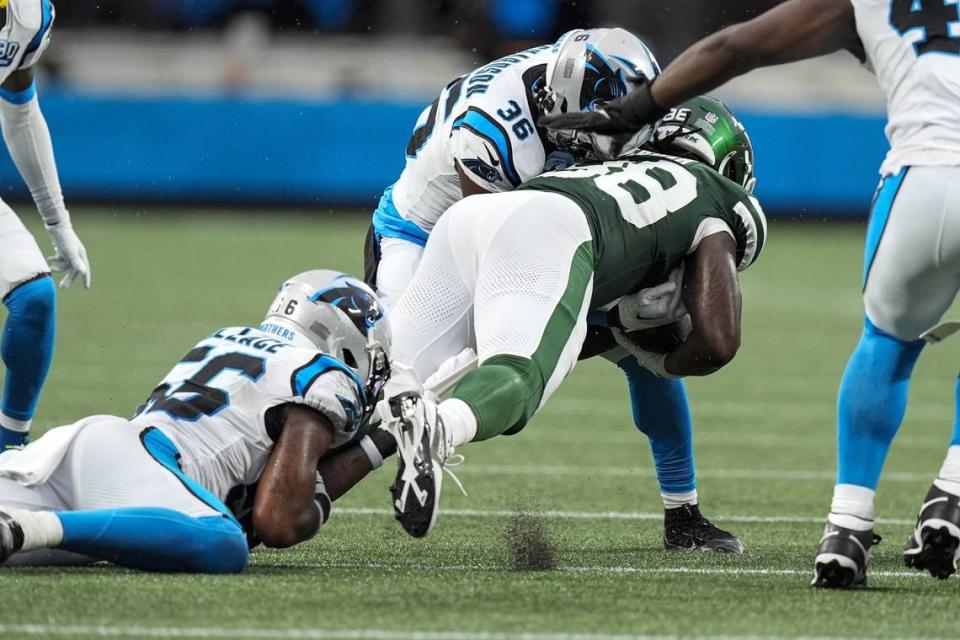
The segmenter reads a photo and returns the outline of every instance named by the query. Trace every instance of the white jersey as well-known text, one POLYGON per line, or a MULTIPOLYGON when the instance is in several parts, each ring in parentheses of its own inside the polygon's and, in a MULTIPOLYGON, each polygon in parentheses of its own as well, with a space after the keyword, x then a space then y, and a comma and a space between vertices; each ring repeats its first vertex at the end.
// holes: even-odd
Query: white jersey
POLYGON ((181 454, 180 462, 184 472, 224 501, 232 487, 256 483, 283 425, 268 423, 267 410, 284 403, 299 403, 315 408, 330 420, 334 428, 334 448, 353 439, 363 419, 360 382, 355 373, 339 361, 316 350, 300 348, 253 328, 233 327, 220 330, 198 344, 174 367, 139 410, 132 422, 140 426, 155 426, 174 441, 181 454))
POLYGON ((564 168, 574 162, 569 153, 547 150, 538 133, 535 123, 539 113, 534 101, 536 86, 542 82, 551 50, 551 45, 544 45, 501 58, 449 83, 434 102, 421 113, 406 150, 406 166, 397 182, 386 190, 373 219, 374 228, 380 237, 401 238, 423 245, 440 216, 453 204, 463 198, 457 167, 471 180, 488 192, 509 191, 546 170, 564 168))
POLYGON ((869 62, 877 76, 887 102, 888 121, 886 132, 891 148, 881 169, 883 175, 897 174, 906 166, 960 166, 960 4, 955 0, 851 0, 855 10, 857 29, 869 62))
POLYGON ((54 7, 50 0, 8 0, 0 4, 5 5, 5 21, 0 31, 0 84, 15 70, 29 68, 35 64, 50 42, 51 27, 55 17, 54 7))

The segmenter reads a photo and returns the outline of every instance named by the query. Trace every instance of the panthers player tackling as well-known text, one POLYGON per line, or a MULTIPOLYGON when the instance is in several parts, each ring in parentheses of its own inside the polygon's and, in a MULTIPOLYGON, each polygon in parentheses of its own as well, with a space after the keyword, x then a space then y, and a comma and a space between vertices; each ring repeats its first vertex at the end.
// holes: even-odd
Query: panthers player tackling
POLYGON ((411 536, 426 536, 436 521, 443 469, 456 446, 520 431, 572 370, 584 345, 590 310, 608 309, 618 360, 628 353, 662 380, 713 373, 733 358, 740 344, 740 293, 737 273, 755 263, 767 238, 764 212, 748 190, 754 183, 742 150, 731 149, 733 182, 713 166, 694 160, 708 138, 696 138, 703 128, 726 133, 739 129, 738 120, 718 101, 704 97, 685 105, 689 118, 662 134, 658 148, 675 155, 638 151, 615 160, 567 168, 530 180, 514 192, 471 197, 453 206, 436 225, 414 279, 393 309, 395 379, 388 384, 381 410, 398 442, 398 472, 392 489, 396 517, 411 536), (681 300, 661 323, 690 322, 685 339, 669 353, 647 351, 627 332, 633 311, 622 313, 616 304, 644 289, 666 284, 682 268, 681 300), (457 384, 449 398, 438 403, 417 384, 467 347, 475 348, 480 364, 457 384))
POLYGON ((389 373, 390 332, 376 295, 364 283, 337 272, 319 270, 302 273, 285 282, 260 327, 222 328, 198 343, 169 373, 130 420, 101 414, 55 429, 23 449, 0 454, 0 563, 43 564, 103 559, 125 567, 157 571, 232 573, 245 568, 249 542, 285 548, 312 537, 330 515, 331 503, 392 453, 392 439, 380 437, 379 447, 364 431, 372 405, 389 373), (249 485, 257 485, 251 501, 232 512, 224 504, 249 485))
MULTIPOLYGON (((904 416, 912 371, 926 343, 922 338, 952 305, 959 287, 960 235, 955 224, 960 214, 960 5, 954 0, 790 0, 749 22, 734 25, 702 40, 683 53, 657 80, 597 113, 558 115, 544 122, 550 126, 621 135, 626 139, 660 117, 669 106, 758 67, 849 50, 875 72, 887 102, 889 152, 880 169, 882 180, 874 199, 866 240, 863 274, 864 330, 843 375, 838 398, 838 474, 827 522, 814 563, 814 586, 840 588, 865 585, 871 548, 880 538, 874 534, 874 496, 888 452, 904 416)), ((960 379, 956 387, 957 412, 946 457, 920 508, 915 530, 907 540, 903 555, 906 565, 943 579, 955 573, 960 555, 960 379)))
POLYGON ((60 285, 66 289, 78 276, 89 289, 90 271, 85 249, 73 229, 69 213, 65 207, 48 127, 39 106, 33 68, 48 45, 55 14, 51 0, 0 0, 0 127, 10 155, 29 189, 56 252, 48 264, 34 239, 11 208, 0 200, 0 296, 8 310, 0 352, 6 371, 0 415, 0 450, 25 445, 42 387, 50 367, 54 346, 56 315, 56 295, 50 271, 67 271, 60 285))
MULTIPOLYGON (((366 280, 391 307, 410 282, 422 256, 427 239, 447 209, 468 195, 510 191, 546 171, 565 167, 580 159, 610 157, 610 138, 571 131, 547 131, 535 129, 534 124, 543 114, 591 111, 628 92, 640 79, 655 78, 660 68, 642 40, 622 29, 571 30, 556 42, 507 56, 477 69, 449 83, 434 102, 423 110, 406 149, 406 165, 397 182, 387 188, 373 217, 366 241, 366 280)), ((735 536, 718 528, 700 514, 692 442, 692 422, 684 381, 656 377, 638 364, 633 357, 625 354, 618 364, 626 374, 635 425, 649 437, 665 512, 664 543, 670 548, 742 552, 743 546, 735 536)), ((632 146, 649 139, 650 128, 632 135, 632 146)))

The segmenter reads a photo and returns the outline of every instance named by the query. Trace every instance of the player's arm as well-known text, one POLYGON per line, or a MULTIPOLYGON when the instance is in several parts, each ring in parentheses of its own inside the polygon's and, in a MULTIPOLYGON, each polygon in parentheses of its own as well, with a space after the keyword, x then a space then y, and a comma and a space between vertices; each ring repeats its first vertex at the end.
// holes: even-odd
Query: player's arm
POLYGON ((278 408, 284 412, 282 430, 260 477, 253 508, 253 524, 256 535, 269 547, 282 548, 292 546, 310 538, 316 533, 329 511, 329 503, 325 504, 326 496, 318 492, 318 462, 333 443, 334 431, 331 421, 317 410, 307 406, 291 403, 278 408))
POLYGON ((51 268, 56 271, 67 271, 60 286, 68 287, 76 277, 80 277, 88 289, 91 283, 90 270, 85 248, 73 230, 70 216, 65 206, 48 126, 39 106, 32 67, 18 70, 9 75, 0 88, 0 125, 5 143, 18 170, 28 187, 56 251, 55 256, 49 260, 51 268))
POLYGON ((694 44, 677 58, 651 86, 651 96, 655 105, 668 108, 712 90, 730 80, 757 68, 798 61, 847 49, 862 58, 862 51, 856 29, 853 5, 850 0, 788 0, 751 20, 728 27, 694 44))
POLYGON ((736 264, 736 242, 728 233, 715 233, 704 238, 694 252, 685 260, 682 299, 691 319, 691 330, 685 341, 665 358, 663 366, 667 373, 674 376, 707 375, 715 372, 733 359, 740 345, 741 327, 741 295, 736 264))
POLYGON ((626 97, 612 102, 601 111, 558 115, 541 119, 540 124, 553 128, 575 128, 609 135, 631 133, 660 118, 671 108, 686 100, 710 91, 732 79, 757 68, 792 62, 848 49, 862 60, 864 56, 857 33, 853 6, 850 0, 788 0, 751 20, 730 26, 697 42, 685 51, 650 85, 643 85, 626 97))
POLYGON ((396 452, 396 441, 388 432, 375 428, 361 443, 346 448, 320 461, 318 470, 325 482, 327 493, 332 501, 339 499, 374 470, 382 465, 384 460, 396 452))

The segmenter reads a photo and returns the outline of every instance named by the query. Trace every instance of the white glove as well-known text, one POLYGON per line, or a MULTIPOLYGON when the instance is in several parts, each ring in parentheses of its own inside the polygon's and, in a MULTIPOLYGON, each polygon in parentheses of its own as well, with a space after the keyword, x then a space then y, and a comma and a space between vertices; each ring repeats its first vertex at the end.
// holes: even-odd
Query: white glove
POLYGON ((85 248, 69 222, 61 222, 60 224, 46 227, 56 253, 46 260, 53 271, 60 272, 67 271, 60 283, 61 288, 68 288, 77 276, 81 276, 85 287, 89 289, 91 285, 91 272, 85 248))
POLYGON ((681 266, 672 272, 667 281, 662 284, 625 296, 617 303, 616 311, 621 327, 627 331, 632 331, 657 327, 671 324, 681 319, 686 313, 682 300, 682 282, 683 270, 681 266))
POLYGON ((636 358, 639 364, 661 378, 674 379, 681 377, 670 373, 665 369, 665 361, 668 354, 664 354, 647 351, 641 348, 629 338, 623 330, 612 328, 611 331, 617 343, 628 353, 636 358))

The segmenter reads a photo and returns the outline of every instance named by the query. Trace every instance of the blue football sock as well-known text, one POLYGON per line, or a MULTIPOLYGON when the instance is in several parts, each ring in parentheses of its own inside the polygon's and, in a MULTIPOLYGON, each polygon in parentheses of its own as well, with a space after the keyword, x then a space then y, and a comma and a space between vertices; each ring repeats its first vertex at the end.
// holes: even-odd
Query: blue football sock
POLYGON ((692 446, 692 423, 688 401, 683 381, 660 378, 642 367, 632 356, 617 362, 627 377, 635 426, 648 436, 661 492, 668 493, 686 493, 696 489, 695 465, 692 446))
POLYGON ((905 413, 911 374, 925 343, 921 340, 906 342, 883 332, 865 318, 865 328, 858 344, 849 361, 841 383, 838 402, 838 484, 851 484, 875 490, 877 486, 888 451, 905 413))
POLYGON ((64 534, 60 549, 111 562, 120 566, 149 571, 175 572, 238 573, 245 567, 248 556, 248 548, 245 536, 239 525, 222 516, 192 517, 170 509, 139 507, 68 512, 55 512, 62 524, 64 534))
MULTIPOLYGON (((5 366, 5 381, 3 398, 0 410, 6 418, 21 422, 27 422, 32 419, 42 387, 50 367, 54 346, 56 315, 56 293, 52 278, 47 275, 16 287, 2 300, 9 311, 0 348, 0 356, 5 366)), ((0 448, 22 444, 28 435, 15 430, 0 428, 0 448)))
POLYGON ((958 377, 955 387, 955 419, 950 444, 950 446, 955 446, 960 445, 960 377, 958 377))

